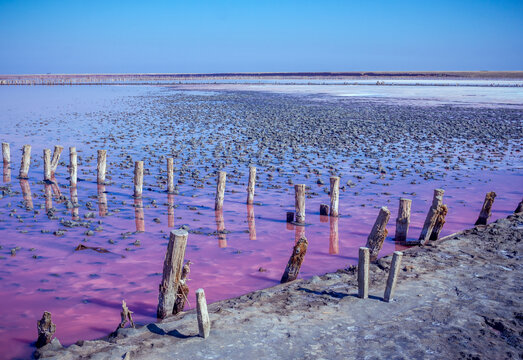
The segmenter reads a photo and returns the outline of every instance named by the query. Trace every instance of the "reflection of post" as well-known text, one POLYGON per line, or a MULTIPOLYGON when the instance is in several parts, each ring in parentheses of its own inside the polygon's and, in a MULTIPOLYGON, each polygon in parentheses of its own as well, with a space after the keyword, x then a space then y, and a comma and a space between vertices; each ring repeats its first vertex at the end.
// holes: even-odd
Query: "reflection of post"
POLYGON ((168 227, 174 227, 174 194, 169 193, 168 196, 168 227))
POLYGON ((26 209, 31 210, 33 209, 33 204, 31 191, 29 183, 27 179, 21 179, 20 181, 20 185, 22 190, 24 205, 26 209))
POLYGON ((99 216, 104 217, 107 213, 108 208, 107 201, 107 197, 105 191, 105 185, 99 184, 97 186, 98 194, 98 198, 99 216))
POLYGON ((338 226, 338 222, 339 218, 336 216, 330 216, 330 226, 329 247, 329 254, 338 254, 339 252, 339 243, 338 226))
POLYGON ((78 220, 79 218, 79 213, 78 196, 77 187, 75 186, 71 186, 70 189, 71 201, 73 206, 71 210, 72 218, 74 220, 78 220))
POLYGON ((50 184, 46 183, 44 184, 45 190, 45 207, 46 211, 49 211, 51 208, 52 210, 52 188, 50 184))
POLYGON ((135 198, 134 201, 135 213, 136 231, 139 232, 144 232, 145 230, 144 215, 143 203, 142 198, 135 198))
POLYGON ((295 244, 303 237, 305 237, 305 226, 295 226, 295 244))
POLYGON ((256 240, 256 232, 255 223, 254 210, 253 205, 247 205, 247 216, 249 232, 249 236, 250 240, 256 240))
POLYGON ((325 223, 329 221, 329 216, 325 215, 320 215, 320 221, 321 223, 325 223))
POLYGON ((10 182, 11 180, 11 174, 10 163, 4 162, 3 162, 3 182, 6 183, 10 182))
POLYGON ((60 189, 54 176, 52 176, 50 180, 51 182, 51 186, 53 193, 56 198, 58 198, 58 202, 61 202, 61 200, 60 200, 62 197, 60 189))
POLYGON ((222 210, 219 210, 215 211, 215 217, 217 228, 218 237, 219 245, 220 248, 224 248, 227 247, 227 241, 226 237, 224 221, 223 212, 222 210))

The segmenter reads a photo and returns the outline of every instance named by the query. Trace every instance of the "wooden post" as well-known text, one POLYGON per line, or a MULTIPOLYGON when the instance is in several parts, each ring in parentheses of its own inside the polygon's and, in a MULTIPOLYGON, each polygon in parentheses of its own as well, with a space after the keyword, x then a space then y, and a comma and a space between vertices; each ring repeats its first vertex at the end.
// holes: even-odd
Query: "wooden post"
POLYGON ((286 212, 286 222, 288 223, 292 223, 294 220, 294 212, 286 212))
POLYGON ((20 179, 20 185, 22 190, 24 205, 26 209, 32 210, 33 208, 33 204, 32 195, 29 183, 27 179, 20 179))
POLYGON ((256 167, 250 165, 249 170, 249 175, 247 191, 248 192, 247 199, 247 203, 248 205, 252 205, 254 201, 255 184, 256 178, 256 167))
POLYGON ((331 215, 330 220, 329 245, 329 254, 338 254, 339 252, 339 243, 338 224, 339 218, 336 216, 332 216, 331 215))
POLYGON ((134 201, 135 215, 135 219, 136 231, 139 232, 144 232, 145 230, 144 213, 143 202, 142 198, 135 198, 134 201))
POLYGON ((159 298, 157 312, 157 316, 162 319, 172 314, 174 310, 174 306, 182 273, 184 256, 187 243, 188 232, 181 229, 170 231, 170 237, 168 246, 164 261, 162 282, 159 287, 159 298))
POLYGON ((292 281, 296 279, 298 275, 306 253, 308 245, 307 239, 303 236, 295 245, 292 253, 287 265, 284 273, 281 279, 281 283, 284 283, 292 281))
POLYGON ((24 145, 22 149, 22 157, 20 170, 19 175, 19 177, 23 179, 27 179, 28 177, 28 173, 30 164, 31 154, 31 145, 24 145))
POLYGON ((329 214, 329 205, 325 204, 320 204, 320 216, 328 216, 329 214))
POLYGON ((339 189, 340 177, 336 176, 331 176, 330 179, 330 216, 338 216, 339 214, 338 208, 339 204, 339 189))
POLYGON ((143 182, 143 171, 144 165, 143 161, 136 161, 135 163, 134 176, 134 197, 138 198, 142 196, 143 182))
POLYGON ((105 184, 106 174, 106 167, 107 151, 105 150, 98 150, 97 155, 97 182, 100 184, 105 184))
POLYGON ((404 198, 400 198, 399 205, 398 216, 396 220, 396 224, 395 241, 405 242, 407 240, 408 230, 410 222, 411 204, 412 200, 404 198))
POLYGON ((370 253, 369 248, 365 247, 359 247, 358 271, 358 297, 364 299, 368 298, 369 279, 369 275, 370 253))
POLYGON ((168 227, 174 227, 174 194, 170 193, 168 195, 168 227))
POLYGON ((207 338, 210 333, 210 321, 207 309, 207 305, 204 290, 201 288, 196 291, 197 313, 197 317, 199 333, 199 337, 207 338))
POLYGON ((174 159, 172 158, 168 158, 167 161, 167 190, 169 194, 175 193, 174 192, 174 159))
POLYGON ((50 149, 44 149, 43 151, 44 165, 44 181, 51 181, 51 153, 50 149))
POLYGON ((248 224, 249 236, 250 240, 256 240, 256 235, 255 220, 254 209, 253 205, 247 205, 247 218, 248 224))
POLYGON ((433 196, 433 201, 430 207, 425 220, 422 230, 419 237, 419 242, 424 243, 429 240, 433 227, 435 223, 435 216, 437 216, 437 210, 438 206, 442 205, 444 190, 440 189, 435 189, 433 196))
POLYGON ((62 146, 56 145, 55 145, 51 163, 51 176, 53 176, 55 174, 59 161, 60 156, 64 148, 62 146))
POLYGON ((441 232, 442 228, 445 223, 445 218, 448 212, 448 210, 447 206, 443 204, 443 205, 439 206, 437 210, 437 215, 435 223, 431 233, 430 240, 438 240, 440 232, 441 232))
POLYGON ((393 298, 395 287, 397 282, 397 278, 400 270, 401 261, 403 253, 396 250, 393 254, 393 258, 391 264, 388 277, 385 291, 384 296, 384 302, 390 302, 393 298))
POLYGON ((220 171, 218 175, 215 202, 215 210, 221 210, 223 207, 224 196, 226 179, 226 172, 222 171, 220 171))
POLYGON ((177 314, 183 311, 185 304, 188 301, 187 297, 189 293, 189 288, 187 284, 188 279, 187 279, 190 269, 191 262, 192 261, 188 260, 183 267, 177 294, 174 306, 173 314, 177 314))
POLYGON ((304 224, 305 222, 305 185, 303 184, 298 184, 296 185, 295 186, 295 205, 296 223, 300 224, 304 224))
POLYGON ((56 330, 56 325, 52 321, 50 312, 45 311, 41 319, 37 321, 38 338, 36 342, 36 348, 40 348, 47 344, 51 343, 53 337, 56 330))
POLYGON ((78 190, 76 186, 71 186, 70 189, 71 201, 73 205, 72 210, 71 208, 72 219, 74 220, 78 220, 79 218, 79 213, 78 194, 78 190))
POLYGON ((77 156, 76 147, 70 147, 69 150, 70 164, 69 168, 70 176, 70 186, 73 187, 77 186, 77 156))
POLYGON ((2 145, 3 162, 4 164, 8 164, 11 162, 10 157, 10 147, 9 143, 7 143, 3 142, 2 145))
POLYGON ((491 214, 491 210, 495 197, 497 196, 495 192, 490 192, 486 194, 484 202, 479 216, 475 224, 476 225, 486 225, 489 218, 490 218, 491 214))
POLYGON ((386 226, 390 218, 390 212, 386 207, 382 207, 370 233, 367 240, 366 247, 368 247, 370 252, 370 261, 374 261, 377 260, 378 255, 383 245, 383 243, 388 233, 386 226))

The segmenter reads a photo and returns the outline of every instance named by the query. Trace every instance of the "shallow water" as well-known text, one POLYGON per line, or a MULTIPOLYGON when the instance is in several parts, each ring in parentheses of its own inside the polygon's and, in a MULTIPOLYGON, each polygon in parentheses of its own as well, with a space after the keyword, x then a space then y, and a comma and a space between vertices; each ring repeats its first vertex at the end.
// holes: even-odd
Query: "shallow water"
MULTIPOLYGON (((442 236, 470 227, 475 222, 486 192, 495 191, 497 195, 491 220, 508 216, 521 199, 523 180, 521 156, 513 151, 522 141, 511 142, 494 163, 488 159, 477 158, 470 144, 464 144, 459 154, 469 160, 456 170, 445 168, 443 163, 434 163, 435 176, 423 178, 415 171, 399 177, 391 169, 403 160, 385 151, 380 163, 387 168, 386 174, 353 165, 356 158, 366 159, 365 154, 356 152, 352 159, 335 152, 311 153, 307 158, 293 160, 291 153, 264 163, 261 159, 269 152, 247 158, 258 167, 258 182, 254 207, 245 205, 248 168, 240 158, 229 158, 229 152, 253 153, 260 149, 261 138, 244 148, 230 139, 238 136, 230 122, 220 121, 233 115, 239 109, 230 105, 254 97, 223 93, 219 87, 207 92, 140 86, 25 87, 0 87, 0 123, 3 141, 11 144, 11 174, 4 170, 3 184, 11 188, 0 200, 0 318, 0 345, 6 357, 27 357, 32 350, 29 344, 36 339, 36 322, 45 310, 52 312, 57 328, 56 335, 63 344, 99 337, 115 329, 120 320, 120 301, 125 299, 137 323, 155 321, 158 290, 169 230, 185 224, 191 228, 186 255, 193 263, 189 277, 190 307, 194 305, 194 290, 203 287, 209 303, 278 284, 295 240, 305 232, 310 245, 299 277, 309 277, 356 264, 358 247, 363 246, 381 206, 388 206, 392 213, 388 227, 389 235, 380 255, 404 248, 393 242, 398 199, 404 196, 413 199, 409 240, 416 240, 436 188, 444 188, 449 212, 442 236), (340 218, 331 218, 319 216, 319 203, 328 203, 329 166, 335 162, 342 186, 353 180, 353 187, 345 186, 340 193, 340 218), (305 227, 296 227, 285 222, 285 212, 294 209, 294 192, 289 180, 310 186, 305 227), (57 186, 43 185, 42 150, 55 144, 65 146, 56 175, 57 186), (79 154, 78 210, 68 209, 60 194, 72 199, 75 194, 67 181, 68 146, 76 146, 79 154), (223 213, 214 212, 215 171, 221 169, 229 172, 223 213), (145 163, 144 195, 140 201, 132 197, 133 161, 143 159, 145 163), (96 149, 108 148, 108 186, 96 185, 96 149), (165 157, 174 156, 178 195, 167 195, 164 185, 165 157), (32 161, 28 181, 17 180, 21 145, 32 144, 32 161), (108 249, 111 253, 99 253, 92 250, 73 251, 80 244, 108 249), (77 227, 65 226, 70 219, 88 223, 77 227), (206 126, 190 124, 193 118, 204 118, 206 126), (305 172, 305 168, 322 169, 321 173, 305 172), (62 237, 52 234, 59 229, 66 231, 62 237), (56 218, 50 219, 47 213, 52 207, 56 218), (196 141, 211 138, 209 143, 196 141), (95 218, 84 218, 92 212, 95 218), (326 185, 316 184, 321 178, 326 185), (214 141, 223 137, 223 144, 214 141)), ((429 151, 415 155, 423 159, 429 158, 429 151)), ((270 95, 269 99, 277 104, 279 95, 270 95)), ((432 148, 441 148, 441 144, 430 144, 432 148)), ((307 97, 296 102, 308 102, 307 97)))

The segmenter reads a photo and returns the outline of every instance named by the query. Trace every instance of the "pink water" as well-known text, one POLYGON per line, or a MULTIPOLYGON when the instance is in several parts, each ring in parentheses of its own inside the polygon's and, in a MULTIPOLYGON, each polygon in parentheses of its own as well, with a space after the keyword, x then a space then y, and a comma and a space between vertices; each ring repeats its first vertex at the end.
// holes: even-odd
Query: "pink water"
MULTIPOLYGON (((417 239, 431 201, 434 188, 443 188, 449 212, 442 236, 470 227, 475 222, 486 192, 494 190, 497 194, 491 221, 511 214, 523 195, 521 190, 523 183, 520 157, 506 161, 511 164, 498 169, 457 171, 440 180, 420 180, 418 174, 390 179, 369 173, 353 187, 340 192, 340 218, 319 217, 319 204, 328 202, 328 175, 323 175, 326 185, 317 185, 315 176, 308 178, 296 173, 295 183, 305 183, 317 194, 306 200, 306 227, 296 227, 285 222, 285 212, 294 210, 294 189, 275 173, 275 183, 282 183, 282 188, 270 188, 264 180, 256 189, 255 206, 245 205, 248 168, 227 183, 223 214, 213 211, 215 186, 211 180, 202 187, 180 184, 179 195, 168 195, 155 185, 166 166, 159 151, 147 156, 142 150, 149 138, 130 140, 128 150, 138 158, 156 159, 147 161, 143 200, 132 198, 132 170, 111 165, 121 150, 108 148, 108 171, 113 183, 102 188, 96 184, 96 150, 103 144, 89 145, 89 139, 108 136, 115 130, 103 124, 70 123, 66 119, 77 111, 107 118, 116 105, 125 111, 136 98, 153 90, 122 87, 85 92, 57 90, 55 101, 40 102, 37 96, 2 104, 2 124, 6 130, 1 140, 11 143, 11 177, 2 179, 17 193, 0 198, 0 346, 4 358, 27 357, 33 349, 30 345, 36 338, 36 322, 44 311, 50 311, 57 326, 56 335, 63 344, 103 336, 114 330, 120 319, 121 300, 125 300, 134 313, 135 323, 155 322, 158 290, 169 230, 185 224, 190 227, 186 258, 191 260, 189 308, 193 307, 194 291, 200 287, 205 289, 207 300, 213 302, 278 284, 296 238, 304 231, 310 245, 299 277, 305 278, 347 267, 357 262, 357 249, 363 245, 381 206, 386 206, 393 212, 388 227, 389 234, 380 255, 404 248, 392 241, 399 197, 407 197, 413 200, 409 240, 417 239), (71 197, 66 166, 59 166, 56 177, 58 188, 36 183, 42 179, 41 150, 57 143, 65 147, 61 160, 68 164, 67 146, 76 146, 83 159, 79 168, 78 198, 81 206, 76 214, 59 201, 58 192, 71 197), (26 182, 16 179, 21 155, 19 150, 25 142, 33 145, 30 179, 26 182), (89 211, 96 214, 91 229, 102 228, 87 237, 85 227, 68 228, 60 225, 60 219, 83 218, 89 211), (89 246, 106 248, 112 253, 98 253, 91 250, 73 251, 79 243, 89 246), (49 220, 46 213, 51 206, 57 209, 57 220, 49 220), (64 236, 52 235, 58 228, 67 230, 64 236), (55 194, 51 203, 44 196, 46 192, 55 194), (227 234, 216 234, 222 228, 229 230, 227 234), (34 127, 35 118, 44 125, 34 127), (86 202, 91 202, 93 211, 87 209, 86 202), (15 255, 11 255, 11 249, 18 248, 15 255)), ((341 184, 354 179, 355 171, 346 162, 341 164, 341 184)), ((258 175, 265 180, 265 175, 260 169, 258 175)))

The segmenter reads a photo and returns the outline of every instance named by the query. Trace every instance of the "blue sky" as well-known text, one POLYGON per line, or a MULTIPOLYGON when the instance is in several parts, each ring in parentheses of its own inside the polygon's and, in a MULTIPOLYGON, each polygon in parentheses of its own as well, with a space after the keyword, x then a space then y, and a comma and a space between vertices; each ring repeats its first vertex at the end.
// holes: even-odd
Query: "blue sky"
POLYGON ((421 1, 271 1, 201 1, 197 0, 175 1, 37 1, 0 1, 0 73, 153 73, 291 71, 339 71, 478 70, 523 70, 523 1, 421 1))

